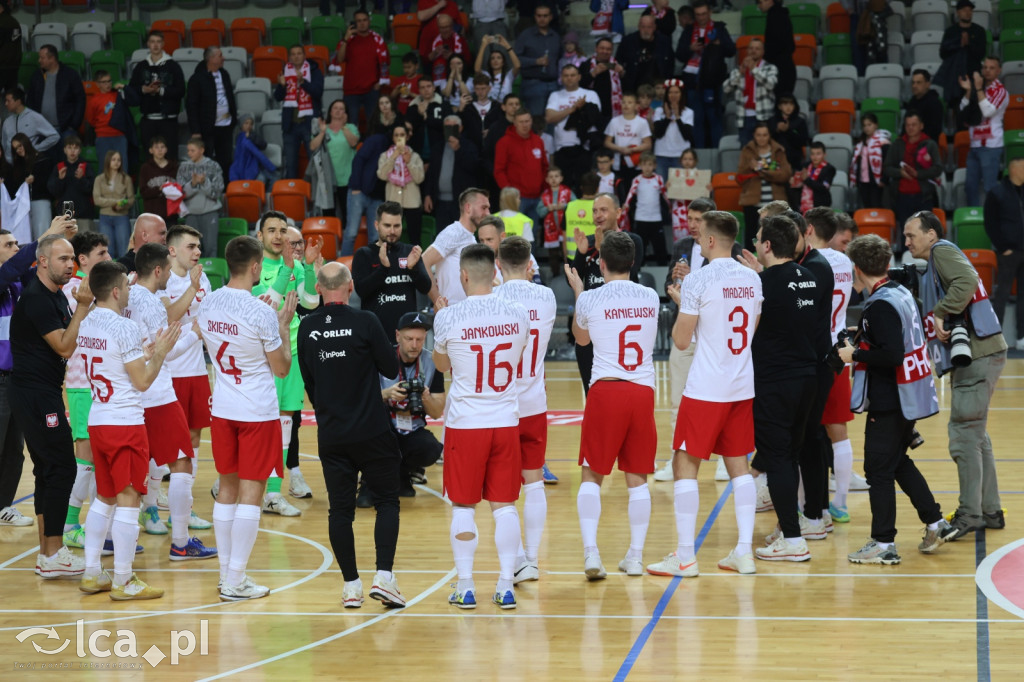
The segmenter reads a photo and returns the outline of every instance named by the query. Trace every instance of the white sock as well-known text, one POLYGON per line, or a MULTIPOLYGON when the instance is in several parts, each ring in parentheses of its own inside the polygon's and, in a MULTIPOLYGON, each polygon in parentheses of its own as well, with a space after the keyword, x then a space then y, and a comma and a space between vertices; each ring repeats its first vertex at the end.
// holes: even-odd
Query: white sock
POLYGON ((113 584, 123 586, 130 579, 139 531, 138 516, 140 511, 135 507, 117 507, 114 513, 111 527, 114 549, 114 573, 113 584))
POLYGON ((193 457, 191 461, 192 469, 191 476, 193 480, 193 485, 198 475, 199 447, 193 449, 193 457))
POLYGON ((676 554, 679 561, 693 558, 695 554, 695 545, 696 523, 699 507, 699 493, 697 481, 693 479, 682 479, 674 482, 674 506, 678 539, 676 554))
POLYGON ((162 474, 159 473, 159 468, 151 458, 149 461, 149 476, 147 484, 147 492, 143 495, 142 502, 143 511, 148 508, 157 506, 157 499, 158 493, 162 484, 162 474))
POLYGON ((458 590, 463 591, 474 588, 473 571, 474 557, 478 542, 478 532, 475 522, 475 509, 468 507, 453 507, 450 537, 456 570, 458 575, 458 590), (468 540, 458 539, 457 536, 465 533, 473 534, 472 538, 468 540))
POLYGON ((939 526, 939 521, 927 524, 927 530, 937 530, 939 526))
POLYGON ((237 504, 231 530, 231 553, 226 584, 233 586, 239 585, 245 577, 245 570, 258 533, 261 510, 259 506, 253 505, 237 504))
POLYGON ((597 539, 598 526, 601 514, 600 486, 594 482, 581 482, 577 497, 577 507, 580 526, 584 549, 584 555, 598 554, 597 539))
POLYGON ((802 471, 798 468, 798 505, 798 509, 802 512, 804 508, 806 499, 805 494, 802 475, 802 471))
POLYGON ((515 568, 516 551, 519 543, 520 535, 520 527, 518 514, 514 505, 496 509, 492 513, 495 523, 494 538, 498 556, 500 570, 497 591, 501 593, 512 589, 512 581, 515 568))
POLYGON ((759 491, 767 486, 767 473, 762 473, 754 478, 755 485, 757 490, 759 491))
POLYGON ((634 559, 641 559, 650 520, 652 503, 648 483, 628 489, 628 515, 630 527, 630 546, 625 558, 634 559))
POLYGON ((182 547, 188 542, 188 524, 190 519, 193 500, 191 489, 192 477, 185 472, 171 473, 168 494, 168 503, 170 512, 172 541, 175 546, 182 547))
POLYGON ((833 468, 835 473, 836 491, 833 498, 833 503, 838 507, 846 507, 848 494, 851 482, 853 462, 853 451, 851 441, 847 439, 832 444, 834 460, 833 468))
POLYGON ((90 506, 85 521, 84 527, 85 535, 84 542, 85 564, 85 574, 89 576, 97 576, 101 570, 101 551, 116 508, 96 499, 90 506))
MULTIPOLYGON (((76 476, 69 500, 69 506, 76 507, 80 509, 89 498, 90 487, 94 478, 93 464, 83 464, 79 462, 76 465, 76 476)), ((65 525, 65 530, 70 529, 70 526, 65 525)))
POLYGON ((223 581, 227 576, 230 561, 232 545, 231 540, 233 523, 237 505, 231 505, 214 502, 212 521, 214 528, 220 566, 220 577, 223 581))
POLYGON ((546 495, 543 481, 538 481, 523 486, 524 499, 523 516, 525 541, 523 547, 526 560, 532 563, 536 563, 546 519, 547 507, 546 495))
POLYGON ((282 432, 282 455, 280 471, 282 480, 286 470, 285 465, 287 458, 291 440, 293 419, 291 416, 281 416, 280 420, 282 432))
POLYGON ((894 543, 891 543, 876 541, 876 543, 880 548, 884 549, 888 549, 894 545, 894 543))
POLYGON ((738 530, 738 541, 735 549, 737 557, 750 553, 752 549, 752 539, 755 522, 756 496, 756 488, 751 474, 744 474, 732 479, 735 512, 738 530))

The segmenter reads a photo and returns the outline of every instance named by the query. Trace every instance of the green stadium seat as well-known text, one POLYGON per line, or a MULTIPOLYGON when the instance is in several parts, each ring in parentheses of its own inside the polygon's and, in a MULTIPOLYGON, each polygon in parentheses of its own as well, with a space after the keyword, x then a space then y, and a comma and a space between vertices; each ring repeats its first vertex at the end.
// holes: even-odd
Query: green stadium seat
POLYGON ((209 279, 213 290, 216 290, 228 282, 230 276, 226 260, 220 256, 215 258, 207 258, 199 260, 204 272, 209 279))
POLYGON ((898 99, 892 98, 872 98, 863 100, 862 99, 860 113, 862 115, 866 113, 873 113, 878 117, 879 127, 889 131, 894 136, 899 131, 900 111, 900 103, 898 99))
POLYGON ((742 35, 763 35, 766 21, 765 15, 760 11, 756 5, 747 5, 742 8, 741 17, 741 23, 742 35))
POLYGON ((815 3, 799 3, 787 5, 793 28, 794 34, 807 34, 818 35, 821 18, 821 6, 815 3))
POLYGON ((144 46, 145 37, 147 32, 147 27, 145 23, 141 21, 134 20, 132 21, 116 21, 111 24, 111 49, 118 50, 124 54, 130 55, 135 50, 144 46))
POLYGON ((852 51, 850 38, 850 34, 828 34, 824 35, 822 43, 824 64, 829 65, 852 64, 852 51))
POLYGON ((1004 28, 1000 35, 1000 44, 1003 62, 1024 60, 1024 27, 1011 29, 1004 28))
POLYGON ((39 69, 37 52, 24 52, 22 55, 21 64, 19 68, 18 77, 19 83, 26 91, 33 74, 39 69))
POLYGON ((305 26, 302 18, 291 16, 273 18, 270 25, 270 44, 288 47, 295 44, 302 44, 305 31, 305 26))
POLYGON ((333 55, 339 41, 347 28, 347 22, 343 16, 334 15, 332 16, 319 16, 312 18, 310 26, 311 36, 310 43, 316 45, 326 46, 333 55))
POLYGON ((727 211, 737 219, 739 229, 736 242, 740 244, 744 244, 745 230, 745 217, 743 211, 727 211))
POLYGON ((1000 0, 999 7, 1000 22, 1002 30, 1008 30, 1024 28, 1024 0, 1000 0))
POLYGON ((387 41, 389 37, 388 34, 388 28, 387 15, 376 13, 370 15, 370 29, 383 37, 387 41))
POLYGON ((1024 130, 1009 130, 1004 132, 1004 161, 1014 158, 1024 157, 1024 130))
POLYGON ((99 70, 105 70, 112 74, 113 79, 117 79, 125 76, 124 70, 126 61, 123 53, 118 50, 105 50, 103 51, 95 52, 91 55, 89 67, 90 79, 95 80, 94 74, 99 70))
POLYGON ((422 215, 421 234, 421 244, 428 244, 432 243, 437 233, 435 218, 429 215, 422 215))
POLYGON ((59 52, 59 61, 63 64, 76 70, 81 76, 85 76, 86 59, 84 53, 77 51, 69 50, 59 52))
POLYGON ((221 217, 218 222, 218 234, 223 235, 230 235, 231 237, 248 235, 248 222, 244 218, 226 217, 221 217))
POLYGON ((982 206, 966 207, 957 208, 954 213, 953 223, 957 245, 962 249, 992 249, 991 242, 984 228, 984 215, 982 206))

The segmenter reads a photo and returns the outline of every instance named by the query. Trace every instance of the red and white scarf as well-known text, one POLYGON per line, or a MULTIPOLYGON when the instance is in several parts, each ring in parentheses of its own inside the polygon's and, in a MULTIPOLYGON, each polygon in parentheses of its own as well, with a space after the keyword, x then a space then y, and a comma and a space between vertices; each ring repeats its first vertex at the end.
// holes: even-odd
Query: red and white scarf
POLYGON ((873 136, 866 141, 859 142, 854 149, 849 176, 854 182, 871 182, 872 177, 875 184, 882 185, 883 148, 891 143, 890 133, 883 129, 878 129, 873 136), (870 174, 865 172, 870 168, 870 174))
POLYGON ((396 146, 391 146, 386 153, 389 159, 394 157, 394 165, 391 171, 388 175, 388 182, 401 188, 403 188, 412 182, 412 177, 403 155, 396 146))
MULTIPOLYGON (((708 25, 702 28, 694 24, 692 32, 691 46, 701 44, 706 46, 709 42, 708 37, 714 28, 714 24, 710 21, 708 25)), ((690 73, 697 74, 701 63, 701 59, 703 52, 691 49, 691 57, 684 68, 685 73, 690 73)))
MULTIPOLYGON (((751 69, 745 74, 744 93, 744 106, 746 110, 756 110, 756 100, 755 91, 756 83, 751 69)), ((763 59, 753 68, 760 68, 764 63, 763 59)))
MULTIPOLYGON (((301 82, 294 66, 290 62, 285 65, 284 72, 286 93, 282 108, 298 108, 298 117, 304 117, 311 116, 313 112, 313 103, 312 96, 304 89, 299 86, 301 82)), ((302 80, 311 82, 311 69, 310 64, 308 60, 303 62, 301 73, 302 80)))
MULTIPOLYGON (((544 248, 553 248, 558 247, 564 236, 563 230, 564 210, 550 211, 545 215, 543 222, 544 234, 544 248)), ((546 186, 541 195, 542 204, 546 207, 556 204, 567 205, 571 199, 571 191, 566 185, 559 185, 556 197, 550 186, 546 186)))
MULTIPOLYGON (((614 58, 610 58, 607 64, 611 87, 611 96, 612 116, 616 116, 621 115, 622 109, 622 98, 623 92, 622 87, 621 76, 614 68, 617 63, 614 58)), ((595 57, 589 58, 589 67, 592 71, 599 65, 595 57)))
MULTIPOLYGON (((465 61, 468 61, 468 51, 464 40, 459 33, 452 33, 450 37, 446 40, 440 35, 436 36, 431 45, 430 53, 446 46, 453 55, 456 54, 463 56, 465 61)), ((431 65, 431 78, 436 82, 446 80, 448 75, 448 59, 440 55, 431 65)))
POLYGON ((599 36, 607 34, 611 32, 612 19, 614 4, 614 0, 601 0, 600 7, 592 20, 592 28, 591 35, 599 36))
POLYGON ((985 96, 990 105, 998 112, 991 117, 983 118, 981 125, 969 127, 969 133, 972 147, 1003 146, 1003 115, 999 109, 1007 107, 1009 96, 1005 88, 999 80, 995 79, 985 90, 985 96))
MULTIPOLYGON (((800 212, 804 213, 814 207, 814 194, 812 188, 807 185, 805 180, 802 188, 800 202, 800 212)), ((807 171, 808 179, 816 181, 827 164, 823 162, 817 166, 809 165, 807 171)))
POLYGON ((671 200, 671 213, 673 233, 673 237, 676 241, 689 235, 688 226, 688 209, 690 202, 689 200, 679 201, 681 200, 671 200))

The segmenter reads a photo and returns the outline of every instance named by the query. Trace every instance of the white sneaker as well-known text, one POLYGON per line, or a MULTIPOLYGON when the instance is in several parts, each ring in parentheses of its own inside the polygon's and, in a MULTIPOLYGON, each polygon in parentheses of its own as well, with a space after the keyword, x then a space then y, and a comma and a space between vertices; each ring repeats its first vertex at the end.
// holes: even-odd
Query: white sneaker
POLYGON ((585 557, 585 575, 589 581, 595 581, 605 579, 607 575, 600 558, 599 554, 590 554, 585 557))
POLYGON ((220 591, 220 597, 221 601, 239 601, 266 597, 271 590, 267 587, 255 584, 247 575, 240 584, 235 586, 223 585, 220 591))
POLYGON ((640 576, 644 574, 644 567, 642 559, 633 559, 626 557, 620 561, 618 566, 619 570, 630 576, 640 576))
POLYGON ((716 467, 715 477, 715 481, 720 482, 725 482, 730 480, 730 477, 724 463, 724 458, 719 456, 716 467))
POLYGON ((144 531, 148 534, 157 535, 164 535, 168 534, 168 530, 167 526, 159 516, 157 506, 147 507, 140 511, 139 517, 139 521, 143 526, 144 531))
POLYGON ((757 489, 756 505, 755 509, 756 513, 764 512, 773 510, 774 507, 768 487, 766 485, 757 489))
POLYGON ((754 558, 752 553, 748 553, 743 555, 736 555, 735 547, 727 557, 718 562, 718 568, 737 572, 741 574, 752 574, 756 573, 756 568, 754 558))
POLYGON ((699 575, 699 569, 697 561, 695 558, 685 561, 679 559, 676 552, 672 552, 659 562, 647 566, 646 571, 653 575, 666 576, 695 577, 699 575))
MULTIPOLYGON (((849 491, 861 491, 868 490, 870 487, 865 478, 852 471, 849 491)), ((829 490, 832 492, 836 492, 837 488, 834 473, 830 473, 829 482, 829 490)))
POLYGON ((756 548, 755 554, 758 559, 773 561, 787 561, 798 562, 807 561, 811 559, 810 553, 806 543, 802 537, 796 544, 790 544, 788 540, 780 536, 773 543, 766 547, 762 548, 756 548))
POLYGON ((37 564, 35 568, 35 573, 45 579, 51 579, 83 575, 85 568, 84 558, 72 554, 65 546, 61 546, 56 555, 52 559, 40 553, 37 557, 37 564))
POLYGON ((1017 340, 1014 346, 1015 350, 1022 351, 1024 351, 1024 338, 1022 338, 1017 340))
POLYGON ((157 507, 159 510, 168 511, 169 507, 167 492, 162 487, 158 490, 157 501, 157 507))
POLYGON ((0 525, 15 526, 29 526, 33 524, 34 518, 24 516, 15 506, 9 506, 0 510, 0 525))
POLYGON ((656 471, 653 477, 655 481, 664 482, 670 482, 674 480, 674 477, 671 457, 663 466, 656 471))
POLYGON ((401 594, 397 584, 397 577, 392 573, 390 578, 386 577, 381 571, 377 571, 370 592, 370 597, 381 602, 384 606, 391 607, 406 607, 406 602, 404 598, 401 594))
POLYGON ((301 511, 292 505, 279 493, 272 493, 265 495, 262 507, 263 513, 269 513, 276 514, 287 517, 293 517, 301 515, 301 511))
POLYGON ((342 603, 344 608, 360 608, 364 602, 361 581, 354 581, 351 583, 345 583, 343 587, 342 598, 342 603))
MULTIPOLYGON (((827 538, 827 531, 823 519, 813 520, 806 518, 801 512, 798 517, 802 537, 806 540, 823 540, 827 538)), ((766 545, 771 545, 777 540, 783 536, 780 526, 776 525, 774 531, 765 538, 766 545)))
POLYGON ((304 479, 303 475, 299 468, 289 470, 289 494, 297 499, 310 498, 313 496, 312 491, 304 479))
POLYGON ((219 476, 215 481, 210 490, 211 495, 216 502, 219 493, 220 483, 219 476))
POLYGON ((539 572, 538 565, 527 560, 518 566, 514 573, 513 584, 516 585, 522 582, 539 580, 539 572))

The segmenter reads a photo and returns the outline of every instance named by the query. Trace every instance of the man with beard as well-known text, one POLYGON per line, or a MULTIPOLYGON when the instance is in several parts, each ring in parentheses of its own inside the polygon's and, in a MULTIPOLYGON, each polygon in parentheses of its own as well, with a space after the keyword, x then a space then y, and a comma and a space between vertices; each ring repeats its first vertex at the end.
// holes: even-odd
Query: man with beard
POLYGON ((468 188, 459 197, 460 218, 442 230, 424 253, 422 258, 424 267, 430 272, 436 267, 436 290, 430 291, 431 299, 435 300, 439 296, 445 299, 447 305, 466 299, 466 294, 462 287, 459 273, 460 269, 459 258, 465 247, 476 243, 475 234, 481 220, 490 214, 488 192, 478 188, 468 188))

